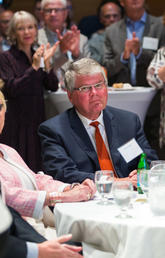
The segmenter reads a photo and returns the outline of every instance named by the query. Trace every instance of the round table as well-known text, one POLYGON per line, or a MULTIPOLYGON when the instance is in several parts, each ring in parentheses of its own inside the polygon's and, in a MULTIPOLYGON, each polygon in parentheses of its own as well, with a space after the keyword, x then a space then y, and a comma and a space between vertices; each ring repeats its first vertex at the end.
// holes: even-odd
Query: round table
POLYGON ((133 217, 129 219, 119 219, 114 216, 119 212, 115 205, 102 206, 98 204, 98 200, 92 200, 92 201, 77 203, 67 203, 57 204, 54 209, 56 225, 56 228, 58 236, 70 233, 73 235, 73 240, 83 242, 83 247, 84 257, 89 258, 132 258, 165 258, 165 252, 164 241, 165 237, 165 217, 157 217, 152 214, 147 203, 135 202, 133 208, 128 210, 133 217))
MULTIPOLYGON (((115 90, 111 88, 113 87, 108 87, 108 100, 107 105, 108 105, 126 110, 134 112, 138 115, 141 121, 142 125, 143 125, 147 110, 153 98, 156 93, 156 90, 152 88, 142 87, 134 87, 130 90, 125 90, 119 89, 121 90, 115 90)), ((66 92, 60 89, 56 92, 46 92, 45 95, 45 101, 46 117, 47 119, 60 113, 73 106, 72 105, 71 103, 70 103, 66 92)))

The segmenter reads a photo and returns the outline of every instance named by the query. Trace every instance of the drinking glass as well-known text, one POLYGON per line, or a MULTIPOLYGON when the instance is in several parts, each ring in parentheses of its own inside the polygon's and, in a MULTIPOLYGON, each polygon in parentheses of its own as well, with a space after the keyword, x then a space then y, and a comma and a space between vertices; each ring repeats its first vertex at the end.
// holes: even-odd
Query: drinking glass
POLYGON ((140 169, 139 179, 140 183, 140 187, 142 188, 143 193, 145 193, 147 198, 148 196, 148 175, 150 171, 151 170, 147 170, 143 169, 141 171, 140 169))
POLYGON ((113 184, 112 190, 114 199, 115 202, 120 209, 120 213, 115 217, 122 218, 129 218, 131 217, 127 212, 128 207, 131 201, 131 198, 133 194, 133 186, 131 182, 129 181, 115 181, 113 184))
POLYGON ((113 171, 107 170, 100 170, 95 172, 95 185, 96 183, 97 190, 101 196, 101 201, 97 203, 103 205, 105 205, 110 204, 110 200, 109 202, 108 197, 109 197, 111 190, 114 179, 114 175, 113 171))
POLYGON ((153 160, 155 161, 151 161, 150 167, 152 171, 153 170, 164 169, 165 171, 165 160, 153 160))
POLYGON ((164 217, 165 213, 165 173, 164 169, 162 170, 155 170, 150 172, 149 177, 149 181, 148 179, 149 185, 149 191, 148 195, 149 199, 149 204, 150 208, 154 215, 160 216, 163 215, 164 217))

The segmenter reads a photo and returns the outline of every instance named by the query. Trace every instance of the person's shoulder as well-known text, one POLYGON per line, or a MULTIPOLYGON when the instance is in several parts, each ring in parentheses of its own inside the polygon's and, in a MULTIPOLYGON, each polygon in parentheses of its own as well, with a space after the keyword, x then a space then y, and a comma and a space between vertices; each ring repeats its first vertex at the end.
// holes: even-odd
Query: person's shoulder
POLYGON ((80 40, 83 41, 88 41, 87 35, 86 37, 84 34, 80 33, 80 40))
POLYGON ((68 114, 69 116, 70 109, 66 110, 66 111, 55 116, 47 120, 40 124, 40 127, 47 127, 51 128, 51 127, 55 128, 53 127, 58 127, 62 125, 60 124, 64 124, 67 123, 68 119, 68 114))
POLYGON ((148 14, 148 20, 152 23, 160 25, 163 27, 164 27, 162 19, 162 16, 154 16, 150 14, 148 14))
POLYGON ((123 23, 125 26, 125 20, 123 19, 120 20, 112 24, 107 27, 106 27, 105 31, 107 32, 111 32, 112 30, 112 32, 118 30, 122 25, 123 27, 123 23))
POLYGON ((0 144, 0 149, 3 149, 1 150, 7 152, 7 154, 18 154, 16 150, 13 148, 9 146, 4 144, 0 144))
POLYGON ((38 43, 41 44, 46 44, 48 42, 47 37, 46 30, 43 26, 43 28, 40 28, 38 31, 38 43))

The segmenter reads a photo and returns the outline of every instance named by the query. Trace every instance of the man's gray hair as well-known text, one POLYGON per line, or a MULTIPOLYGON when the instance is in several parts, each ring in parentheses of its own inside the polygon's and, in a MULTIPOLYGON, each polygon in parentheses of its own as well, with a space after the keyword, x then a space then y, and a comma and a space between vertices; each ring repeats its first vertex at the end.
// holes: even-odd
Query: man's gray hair
POLYGON ((95 74, 100 73, 102 74, 107 85, 107 78, 105 74, 104 68, 97 62, 94 60, 90 58, 83 58, 71 63, 68 69, 65 74, 65 86, 67 90, 72 92, 75 87, 75 80, 77 75, 91 75, 95 74))
POLYGON ((53 3, 60 2, 65 6, 63 7, 67 7, 67 1, 65 0, 42 0, 41 3, 41 8, 44 9, 45 5, 50 4, 48 3, 53 3))

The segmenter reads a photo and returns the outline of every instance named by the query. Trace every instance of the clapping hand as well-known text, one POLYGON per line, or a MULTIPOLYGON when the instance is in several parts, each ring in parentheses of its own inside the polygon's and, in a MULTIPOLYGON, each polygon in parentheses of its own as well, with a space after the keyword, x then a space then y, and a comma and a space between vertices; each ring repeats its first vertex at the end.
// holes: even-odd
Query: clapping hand
POLYGON ((80 52, 79 48, 80 44, 80 32, 77 28, 77 26, 73 25, 71 28, 71 30, 68 30, 63 36, 61 35, 59 30, 56 30, 57 35, 60 42, 60 48, 63 53, 66 53, 67 51, 71 51, 73 56, 76 57, 78 57, 80 52))
POLYGON ((49 43, 47 43, 43 56, 44 58, 44 62, 46 70, 47 71, 49 71, 51 66, 50 61, 51 57, 53 57, 56 51, 57 47, 58 46, 60 42, 58 41, 51 47, 49 43))
POLYGON ((140 49, 140 42, 138 37, 136 37, 136 33, 134 32, 133 31, 132 38, 133 39, 127 39, 125 42, 125 47, 123 57, 124 59, 128 59, 130 58, 130 54, 133 53, 136 57, 139 53, 140 49))

